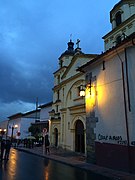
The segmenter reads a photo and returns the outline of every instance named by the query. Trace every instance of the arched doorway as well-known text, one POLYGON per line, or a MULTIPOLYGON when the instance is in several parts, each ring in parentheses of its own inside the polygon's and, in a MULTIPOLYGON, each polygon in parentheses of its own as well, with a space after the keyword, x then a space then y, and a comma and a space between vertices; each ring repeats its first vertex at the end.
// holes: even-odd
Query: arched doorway
POLYGON ((54 143, 57 148, 58 145, 58 129, 56 127, 54 130, 54 143))
POLYGON ((75 129, 75 151, 78 152, 85 153, 85 149, 84 136, 84 126, 81 120, 77 120, 76 122, 75 129))

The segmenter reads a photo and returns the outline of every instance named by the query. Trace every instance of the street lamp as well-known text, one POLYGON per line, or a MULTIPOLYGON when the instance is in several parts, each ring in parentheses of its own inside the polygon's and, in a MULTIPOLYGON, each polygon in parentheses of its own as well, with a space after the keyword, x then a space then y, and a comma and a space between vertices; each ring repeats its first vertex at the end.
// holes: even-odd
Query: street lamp
POLYGON ((13 141, 13 137, 14 129, 18 128, 18 127, 17 123, 16 125, 13 125, 12 128, 11 137, 11 141, 13 141))

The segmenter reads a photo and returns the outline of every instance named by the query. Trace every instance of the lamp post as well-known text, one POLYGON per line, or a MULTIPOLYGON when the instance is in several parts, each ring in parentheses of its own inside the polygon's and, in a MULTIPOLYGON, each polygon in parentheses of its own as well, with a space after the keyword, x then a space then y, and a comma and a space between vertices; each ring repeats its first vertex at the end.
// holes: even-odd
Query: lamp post
POLYGON ((18 127, 17 123, 15 126, 13 123, 12 127, 11 136, 11 143, 13 140, 14 129, 18 128, 18 127))

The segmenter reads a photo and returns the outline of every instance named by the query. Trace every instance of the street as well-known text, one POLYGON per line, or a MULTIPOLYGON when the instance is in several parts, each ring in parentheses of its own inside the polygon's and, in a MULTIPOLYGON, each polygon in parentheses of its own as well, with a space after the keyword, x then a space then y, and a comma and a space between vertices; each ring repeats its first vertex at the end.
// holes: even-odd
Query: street
POLYGON ((101 177, 103 176, 98 175, 82 170, 81 169, 72 167, 58 162, 44 158, 31 154, 15 150, 16 149, 11 149, 10 156, 8 162, 3 161, 0 165, 1 165, 0 170, 0 179, 3 180, 91 180, 109 180, 109 178, 101 177))

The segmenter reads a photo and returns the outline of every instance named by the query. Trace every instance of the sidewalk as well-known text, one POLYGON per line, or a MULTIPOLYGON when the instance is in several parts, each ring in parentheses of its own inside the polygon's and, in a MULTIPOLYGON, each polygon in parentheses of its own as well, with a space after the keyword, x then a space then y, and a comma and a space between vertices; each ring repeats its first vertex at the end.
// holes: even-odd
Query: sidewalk
POLYGON ((21 147, 16 147, 15 149, 26 152, 30 153, 43 157, 60 162, 74 167, 82 168, 82 169, 91 171, 97 174, 100 174, 113 180, 135 180, 135 174, 131 174, 120 171, 113 170, 108 168, 101 167, 93 164, 87 163, 86 164, 86 160, 85 156, 73 152, 67 151, 66 151, 60 148, 56 148, 52 147, 50 149, 50 155, 43 154, 43 148, 41 147, 36 147, 29 149, 30 148, 26 148, 19 146, 21 147))

